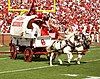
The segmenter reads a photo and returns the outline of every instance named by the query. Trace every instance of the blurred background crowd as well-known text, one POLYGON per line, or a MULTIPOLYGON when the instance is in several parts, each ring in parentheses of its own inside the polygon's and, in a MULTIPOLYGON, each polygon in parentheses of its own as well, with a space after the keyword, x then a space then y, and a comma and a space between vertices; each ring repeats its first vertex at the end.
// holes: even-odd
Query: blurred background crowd
MULTIPOLYGON (((72 27, 73 30, 78 29, 79 29, 81 32, 83 28, 87 33, 92 34, 98 34, 99 36, 100 32, 100 0, 56 0, 56 12, 54 13, 49 13, 52 15, 54 22, 58 27, 59 25, 59 29, 62 33, 63 32, 69 27, 72 27)), ((17 12, 11 11, 13 12, 8 12, 8 1, 6 0, 0 0, 0 27, 1 29, 3 25, 4 27, 8 26, 8 28, 11 23, 13 18, 21 14, 20 13, 20 12, 15 11, 17 12)), ((32 3, 33 0, 11 0, 11 8, 16 9, 29 9, 31 7, 32 3)), ((52 0, 36 0, 35 5, 36 9, 41 10, 39 9, 44 10, 53 10, 54 8, 54 1, 52 0)), ((8 30, 7 32, 9 33, 10 31, 8 30)), ((7 29, 6 27, 5 29, 7 29)))

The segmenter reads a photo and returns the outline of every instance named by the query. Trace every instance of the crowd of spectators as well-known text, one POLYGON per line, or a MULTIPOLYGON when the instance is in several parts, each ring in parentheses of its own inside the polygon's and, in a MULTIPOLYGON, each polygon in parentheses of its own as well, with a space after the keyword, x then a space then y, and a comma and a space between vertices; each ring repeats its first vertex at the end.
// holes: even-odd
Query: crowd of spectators
POLYGON ((73 0, 64 0, 62 1, 60 0, 57 5, 57 10, 56 15, 58 19, 59 23, 63 24, 64 25, 66 26, 64 27, 71 25, 72 27, 72 25, 76 26, 80 26, 85 25, 89 27, 93 26, 97 29, 98 24, 100 24, 100 0, 79 0, 81 1, 77 0, 76 1, 76 2, 74 1, 73 3, 73 0))
MULTIPOLYGON (((61 29, 59 30, 64 32, 67 28, 71 26, 72 27, 73 25, 73 30, 77 29, 75 28, 82 30, 80 29, 88 28, 85 30, 89 33, 91 33, 96 32, 96 33, 100 32, 100 0, 56 0, 56 11, 55 13, 51 13, 51 14, 55 20, 55 25, 56 23, 59 27, 61 29)), ((7 0, 0 0, 0 21, 3 20, 5 21, 6 19, 6 24, 9 25, 10 25, 13 18, 20 14, 20 12, 8 12, 8 5, 7 0)), ((11 8, 16 9, 29 9, 31 7, 32 1, 33 0, 11 0, 11 8)), ((54 4, 53 0, 36 0, 35 5, 36 9, 41 10, 39 9, 46 10, 53 10, 54 8, 53 9, 54 4)))

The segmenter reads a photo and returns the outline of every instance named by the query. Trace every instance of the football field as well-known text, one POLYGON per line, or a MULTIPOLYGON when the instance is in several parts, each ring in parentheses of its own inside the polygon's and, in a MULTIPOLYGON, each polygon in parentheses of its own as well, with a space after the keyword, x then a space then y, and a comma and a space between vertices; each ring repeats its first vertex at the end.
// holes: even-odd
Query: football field
MULTIPOLYGON (((13 60, 9 58, 9 54, 7 55, 0 55, 0 79, 100 79, 100 47, 98 46, 91 46, 91 47, 87 54, 83 56, 82 61, 81 59, 81 64, 79 65, 75 64, 75 63, 72 59, 71 65, 68 65, 66 56, 65 54, 61 55, 61 59, 63 60, 63 65, 59 65, 59 63, 56 59, 54 62, 54 66, 49 66, 49 62, 46 57, 47 56, 41 56, 41 58, 37 59, 36 60, 33 56, 33 61, 31 62, 24 62, 23 55, 19 55, 17 59, 18 60, 13 60)), ((74 57, 76 56, 75 54, 74 57)))

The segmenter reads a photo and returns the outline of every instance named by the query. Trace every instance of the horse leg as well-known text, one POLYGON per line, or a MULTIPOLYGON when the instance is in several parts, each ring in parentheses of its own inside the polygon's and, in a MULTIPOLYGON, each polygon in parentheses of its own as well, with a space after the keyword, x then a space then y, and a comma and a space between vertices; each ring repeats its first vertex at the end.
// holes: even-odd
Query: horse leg
POLYGON ((60 54, 59 55, 58 53, 57 58, 60 64, 63 64, 62 60, 59 58, 60 54))
POLYGON ((53 66, 52 61, 53 63, 53 59, 54 53, 51 53, 50 58, 50 66, 53 66))
POLYGON ((79 54, 78 55, 76 62, 77 60, 77 64, 80 64, 80 61, 82 57, 81 53, 79 54))
POLYGON ((73 57, 72 53, 70 52, 67 53, 68 58, 68 62, 70 65, 70 62, 73 57))
POLYGON ((62 60, 59 58, 58 57, 58 61, 61 63, 59 64, 63 64, 62 60))
POLYGON ((71 47, 69 46, 68 46, 64 48, 63 52, 66 54, 67 54, 67 56, 68 60, 67 60, 70 65, 70 62, 73 57, 72 52, 69 51, 71 51, 71 47))

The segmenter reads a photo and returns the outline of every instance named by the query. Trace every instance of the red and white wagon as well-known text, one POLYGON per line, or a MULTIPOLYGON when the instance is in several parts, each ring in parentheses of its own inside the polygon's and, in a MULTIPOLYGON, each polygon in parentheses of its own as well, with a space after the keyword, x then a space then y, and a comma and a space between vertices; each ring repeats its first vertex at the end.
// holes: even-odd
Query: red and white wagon
POLYGON ((36 16, 34 15, 30 16, 18 16, 14 18, 11 24, 10 32, 11 36, 10 50, 11 56, 12 59, 16 59, 17 58, 17 54, 24 54, 24 60, 26 61, 30 61, 28 62, 32 61, 33 55, 36 57, 40 57, 40 55, 47 55, 48 58, 48 52, 46 51, 46 47, 50 45, 54 40, 51 39, 54 38, 54 33, 50 34, 46 36, 41 36, 41 31, 39 30, 42 30, 38 27, 41 27, 37 24, 36 23, 38 20, 38 22, 42 20, 38 19, 36 19, 36 16), (53 34, 53 38, 52 36, 53 34))

